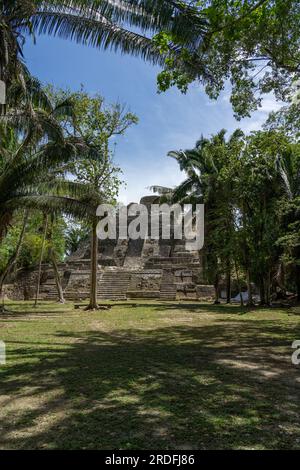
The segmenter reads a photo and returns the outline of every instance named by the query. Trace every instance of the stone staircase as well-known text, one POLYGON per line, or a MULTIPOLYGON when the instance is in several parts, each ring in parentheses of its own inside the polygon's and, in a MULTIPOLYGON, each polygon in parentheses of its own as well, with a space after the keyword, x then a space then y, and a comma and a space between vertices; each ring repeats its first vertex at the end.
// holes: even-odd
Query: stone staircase
MULTIPOLYGON (((73 286, 72 283, 69 283, 69 279, 64 277, 64 273, 60 270, 60 275, 64 296, 65 300, 73 301, 74 300, 78 301, 83 300, 89 298, 89 284, 84 283, 80 288, 77 285, 73 286)), ((54 276, 53 271, 48 270, 45 282, 43 279, 40 288, 40 300, 46 300, 56 302, 58 299, 58 293, 54 276)), ((84 274, 89 277, 91 272, 80 270, 81 276, 84 274)))
POLYGON ((53 273, 52 272, 48 272, 46 281, 43 282, 43 278, 40 287, 40 292, 39 299, 42 300, 49 300, 56 301, 58 298, 58 294, 56 284, 53 273))
POLYGON ((160 289, 160 300, 176 300, 176 294, 177 290, 176 285, 174 282, 174 278, 173 273, 169 272, 170 271, 165 271, 163 274, 160 289))
POLYGON ((98 298, 104 300, 126 300, 127 298, 126 294, 129 286, 130 280, 130 275, 128 272, 120 270, 108 270, 103 273, 98 286, 98 298))
POLYGON ((83 301, 87 299, 89 299, 90 293, 90 291, 88 290, 68 289, 68 290, 64 292, 64 296, 65 300, 70 301, 83 301))

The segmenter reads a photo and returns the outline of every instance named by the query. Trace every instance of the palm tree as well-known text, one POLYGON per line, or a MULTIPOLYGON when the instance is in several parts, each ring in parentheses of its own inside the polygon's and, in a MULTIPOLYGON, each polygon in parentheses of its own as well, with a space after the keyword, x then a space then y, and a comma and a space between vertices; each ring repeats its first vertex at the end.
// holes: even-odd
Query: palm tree
MULTIPOLYGON (((77 137, 72 137, 65 138, 61 129, 52 116, 47 117, 41 109, 33 112, 35 120, 30 121, 26 133, 23 132, 23 138, 20 142, 19 136, 27 119, 25 113, 12 117, 20 123, 19 129, 0 123, 0 134, 1 138, 0 157, 0 243, 12 223, 15 211, 22 209, 26 211, 31 210, 43 211, 46 218, 50 214, 64 214, 81 218, 95 214, 96 208, 92 202, 93 191, 88 185, 66 180, 61 168, 86 153, 86 145, 77 137)), ((24 224, 24 228, 13 257, 5 268, 3 281, 9 272, 12 264, 16 262, 20 248, 26 224, 24 224)), ((55 271, 55 262, 54 256, 50 257, 54 263, 55 271)), ((8 123, 12 116, 6 116, 8 123)))
POLYGON ((71 135, 66 137, 65 132, 59 121, 62 115, 73 117, 73 108, 70 100, 66 100, 53 107, 46 94, 34 78, 27 76, 28 88, 19 87, 19 83, 13 80, 10 91, 15 90, 15 107, 10 108, 0 121, 0 192, 0 242, 5 234, 15 210, 22 208, 56 212, 61 211, 72 214, 73 209, 78 216, 85 214, 85 204, 75 198, 81 196, 88 197, 89 187, 64 179, 65 173, 64 167, 80 157, 86 155, 88 147, 81 137, 71 135))
POLYGON ((41 247, 39 260, 38 267, 38 273, 35 298, 34 304, 34 307, 37 307, 40 290, 41 279, 42 271, 42 265, 43 261, 47 235, 48 223, 48 215, 49 214, 45 213, 43 219, 44 219, 43 226, 43 230, 42 245, 41 247))
POLYGON ((285 209, 283 217, 283 222, 285 235, 283 236, 281 241, 285 252, 289 252, 288 257, 293 259, 293 268, 297 292, 297 297, 300 302, 300 241, 299 237, 300 219, 300 148, 299 144, 291 143, 278 155, 276 163, 282 186, 284 198, 286 200, 285 209))
POLYGON ((55 219, 53 214, 51 214, 51 219, 49 224, 49 228, 47 236, 48 246, 48 256, 53 268, 55 281, 56 286, 58 295, 58 302, 63 303, 65 303, 64 294, 60 275, 57 262, 55 250, 53 242, 53 235, 54 225, 55 219))
POLYGON ((0 153, 0 241, 5 235, 13 216, 14 211, 20 209, 30 209, 57 212, 63 212, 81 216, 85 215, 88 205, 83 201, 78 200, 78 196, 88 198, 89 187, 74 182, 65 180, 61 168, 86 153, 87 147, 81 138, 72 136, 65 137, 64 132, 57 119, 61 113, 70 112, 70 103, 65 101, 52 109, 49 101, 44 108, 35 107, 33 102, 21 100, 19 107, 8 112, 0 122, 0 136, 1 140, 0 153))
MULTIPOLYGON (((37 92, 40 97, 45 96, 38 81, 30 76, 30 74, 25 65, 23 59, 23 46, 25 42, 25 36, 21 30, 31 33, 31 23, 30 19, 36 10, 35 2, 27 0, 0 0, 0 79, 5 85, 5 102, 10 105, 11 97, 14 106, 21 93, 30 95, 31 99, 37 92), (9 91, 13 83, 14 85, 13 90, 9 91)), ((6 105, 0 105, 0 115, 6 111, 6 105)))
POLYGON ((57 177, 55 173, 59 170, 62 165, 74 160, 84 151, 84 144, 77 138, 69 137, 59 141, 51 140, 30 152, 30 139, 24 141, 13 150, 1 146, 0 151, 1 164, 0 173, 0 241, 5 235, 13 216, 14 211, 23 208, 38 210, 45 212, 63 212, 67 214, 83 217, 86 213, 88 206, 85 201, 77 198, 83 197, 87 198, 88 190, 87 186, 57 177))
POLYGON ((231 294, 231 284, 232 258, 230 239, 233 235, 234 227, 234 217, 232 199, 232 191, 230 179, 223 176, 222 172, 229 162, 229 156, 236 142, 241 136, 241 131, 236 131, 226 143, 225 139, 226 130, 222 130, 210 139, 200 138, 193 149, 175 151, 171 151, 167 154, 178 162, 181 170, 185 172, 187 177, 181 184, 172 190, 163 187, 153 186, 152 190, 161 194, 162 199, 173 202, 197 204, 205 203, 205 250, 206 270, 208 278, 215 286, 215 302, 219 303, 219 284, 221 272, 225 272, 227 281, 227 301, 230 302, 231 294))
MULTIPOLYGON (((205 203, 205 228, 207 272, 209 279, 213 282, 215 289, 215 303, 219 303, 219 267, 218 258, 209 239, 208 235, 211 231, 212 219, 213 211, 215 207, 216 187, 216 178, 218 175, 218 170, 212 154, 209 150, 210 148, 210 141, 202 137, 197 142, 194 149, 182 151, 172 151, 167 154, 177 160, 181 169, 186 173, 187 177, 173 192, 173 201, 183 203, 205 203)), ((221 131, 215 139, 219 139, 223 143, 225 131, 221 131)))
POLYGON ((23 72, 23 47, 26 35, 37 33, 44 33, 74 40, 83 44, 106 48, 112 47, 126 53, 141 55, 143 58, 155 61, 159 60, 159 55, 148 37, 138 33, 122 27, 123 21, 134 28, 153 29, 170 22, 170 16, 173 10, 170 6, 164 9, 168 14, 164 21, 151 11, 151 4, 145 7, 127 3, 122 1, 118 3, 110 1, 93 2, 80 0, 0 0, 0 78, 8 84, 15 78, 22 78, 23 72))
POLYGON ((104 49, 112 49, 128 54, 139 56, 153 63, 163 63, 164 59, 161 53, 152 41, 153 36, 162 30, 170 32, 178 38, 178 34, 185 43, 185 47, 195 47, 207 29, 206 20, 200 16, 198 9, 177 0, 120 0, 116 2, 112 0, 93 1, 83 0, 0 0, 0 51, 2 75, 7 82, 20 73, 20 63, 23 57, 22 50, 26 34, 47 34, 73 40, 82 44, 104 49))
POLYGON ((22 66, 21 61, 23 56, 22 49, 24 42, 24 38, 21 33, 20 30, 25 27, 29 28, 29 23, 31 15, 35 13, 34 2, 23 1, 19 0, 1 0, 0 3, 0 79, 4 81, 8 84, 14 79, 22 73, 22 66))

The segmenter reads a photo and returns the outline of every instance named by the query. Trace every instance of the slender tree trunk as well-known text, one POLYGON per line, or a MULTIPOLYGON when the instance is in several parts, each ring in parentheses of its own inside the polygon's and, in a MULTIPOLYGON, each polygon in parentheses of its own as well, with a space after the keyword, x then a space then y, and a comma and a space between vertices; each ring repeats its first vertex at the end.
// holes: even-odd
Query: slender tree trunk
POLYGON ((265 289, 266 305, 270 305, 271 301, 270 291, 271 287, 271 281, 270 279, 271 275, 269 270, 265 278, 265 289))
POLYGON ((240 297, 240 301, 242 308, 244 305, 244 303, 241 290, 241 286, 238 272, 237 263, 235 259, 234 263, 236 275, 237 281, 240 297))
POLYGON ((219 297, 219 274, 217 273, 215 277, 214 287, 215 289, 215 299, 214 304, 220 304, 219 297))
POLYGON ((24 237, 26 230, 28 219, 28 213, 29 212, 25 211, 24 215, 22 228, 21 231, 15 251, 8 261, 7 265, 6 266, 0 276, 0 295, 2 298, 3 286, 5 281, 7 277, 10 273, 16 263, 18 259, 24 238, 24 237))
POLYGON ((39 294, 40 290, 41 273, 42 269, 42 264, 44 256, 45 246, 47 234, 48 224, 48 215, 45 215, 44 220, 44 228, 42 244, 40 255, 38 273, 37 285, 35 298, 34 307, 37 307, 39 294))
POLYGON ((53 246, 53 215, 51 218, 51 224, 50 229, 48 232, 48 236, 49 248, 48 252, 51 263, 53 268, 55 280, 55 282, 58 294, 58 302, 63 303, 65 303, 64 295, 60 276, 56 259, 55 252, 53 246))
POLYGON ((260 303, 261 305, 265 305, 266 303, 265 286, 264 278, 261 275, 260 280, 260 284, 259 288, 260 292, 260 303))
POLYGON ((226 279, 226 303, 229 304, 231 303, 231 268, 230 263, 231 262, 227 261, 226 279))
POLYGON ((97 226, 97 220, 94 219, 92 227, 91 250, 91 266, 90 299, 89 304, 86 310, 94 310, 99 308, 97 302, 97 287, 98 255, 98 240, 96 228, 97 226))
POLYGON ((64 295, 60 276, 56 259, 54 251, 52 247, 50 247, 49 254, 50 258, 53 268, 55 279, 56 286, 58 294, 58 302, 63 303, 65 303, 64 295))
POLYGON ((251 277, 249 268, 247 268, 246 273, 247 282, 248 298, 248 303, 247 301, 248 306, 253 306, 254 304, 253 299, 252 288, 251 281, 251 277))

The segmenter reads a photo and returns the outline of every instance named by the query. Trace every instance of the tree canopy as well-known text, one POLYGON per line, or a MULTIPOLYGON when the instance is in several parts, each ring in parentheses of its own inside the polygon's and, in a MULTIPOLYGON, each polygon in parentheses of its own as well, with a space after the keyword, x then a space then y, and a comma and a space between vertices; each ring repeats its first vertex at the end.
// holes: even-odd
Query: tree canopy
POLYGON ((45 2, 41 0, 14 1, 0 0, 0 7, 0 67, 3 78, 9 81, 12 76, 23 76, 22 51, 25 35, 46 34, 72 40, 85 45, 105 49, 110 49, 137 56, 164 67, 158 76, 158 87, 161 92, 174 85, 185 93, 190 83, 195 81, 201 84, 210 98, 216 99, 227 84, 231 84, 231 101, 235 114, 238 118, 250 115, 261 103, 262 96, 273 91, 276 98, 285 101, 291 98, 292 86, 300 77, 300 6, 298 0, 171 0, 121 0, 117 2, 110 0, 54 0, 45 2))

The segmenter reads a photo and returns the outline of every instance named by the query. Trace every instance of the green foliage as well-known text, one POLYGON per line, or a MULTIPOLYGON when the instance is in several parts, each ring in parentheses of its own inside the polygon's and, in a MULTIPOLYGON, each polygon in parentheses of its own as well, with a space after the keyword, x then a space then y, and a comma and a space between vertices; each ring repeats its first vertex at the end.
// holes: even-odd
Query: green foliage
POLYGON ((89 240, 90 234, 90 226, 83 222, 78 222, 76 223, 69 223, 65 232, 65 239, 66 251, 67 255, 71 255, 71 254, 76 252, 80 246, 81 242, 89 240))
MULTIPOLYGON (((168 154, 177 160, 181 168, 187 175, 187 179, 171 192, 172 200, 182 202, 205 203, 205 264, 208 281, 217 284, 220 276, 234 272, 235 277, 239 273, 244 279, 248 277, 259 286, 262 300, 268 302, 271 288, 275 283, 280 263, 294 266, 299 265, 300 253, 300 240, 299 236, 300 220, 300 145, 279 128, 255 132, 246 137, 239 129, 226 141, 224 130, 208 139, 201 137, 193 150, 173 151, 168 154)), ((294 270, 289 278, 290 285, 294 283, 294 270)))
MULTIPOLYGON (((19 257, 17 263, 17 267, 19 268, 35 266, 38 262, 42 245, 43 237, 43 215, 39 212, 32 212, 27 223, 26 230, 19 257)), ((14 252, 22 229, 24 213, 20 212, 17 212, 13 219, 7 235, 4 240, 0 245, 0 273, 5 267, 10 257, 14 252)), ((48 252, 47 248, 51 245, 54 249, 58 260, 63 261, 65 254, 66 248, 65 233, 67 228, 67 224, 63 217, 59 216, 54 221, 53 226, 52 239, 46 241, 46 246, 44 262, 51 262, 48 258, 48 252)))
POLYGON ((67 116, 61 115, 61 122, 66 132, 71 130, 75 135, 86 143, 88 150, 84 156, 79 159, 73 161, 68 167, 69 171, 75 176, 77 181, 91 188, 91 197, 95 197, 99 202, 114 202, 119 192, 119 188, 122 183, 120 178, 121 168, 115 165, 113 160, 116 144, 116 142, 112 143, 118 136, 122 136, 131 125, 138 123, 138 118, 131 112, 122 105, 118 103, 111 105, 107 105, 103 97, 98 94, 91 96, 82 88, 80 91, 73 93, 68 90, 56 90, 50 87, 48 90, 54 104, 62 100, 72 102, 73 115, 71 119, 67 116))
POLYGON ((71 103, 65 100, 52 107, 49 100, 46 108, 35 106, 34 101, 28 107, 28 101, 21 98, 16 111, 13 107, 0 122, 1 143, 0 152, 0 240, 4 236, 15 211, 24 208, 82 217, 88 213, 92 213, 95 209, 92 203, 87 199, 88 189, 82 184, 71 181, 65 178, 67 166, 76 159, 83 158, 87 155, 88 146, 80 136, 67 135, 60 123, 61 114, 70 116, 71 103))
POLYGON ((277 129, 288 135, 293 139, 297 141, 300 137, 300 102, 296 102, 288 106, 283 106, 280 110, 276 112, 272 112, 269 116, 267 121, 264 127, 267 130, 277 129))
POLYGON ((0 123, 1 144, 0 149, 0 239, 6 237, 0 245, 0 272, 4 269, 15 250, 20 236, 22 223, 15 214, 23 208, 33 211, 21 247, 18 265, 24 267, 35 265, 39 259, 43 242, 43 214, 51 214, 53 220, 51 236, 47 236, 44 261, 48 262, 49 248, 53 251, 57 260, 63 260, 65 253, 73 250, 87 231, 86 222, 95 216, 97 205, 102 202, 115 202, 121 182, 120 177, 120 168, 113 163, 113 150, 111 140, 123 134, 130 125, 138 122, 136 116, 119 104, 107 106, 100 95, 92 97, 82 90, 77 93, 61 90, 57 91, 49 87, 43 92, 48 98, 46 107, 36 107, 32 101, 30 109, 21 96, 17 114, 11 108, 0 123), (66 223, 61 214, 87 220, 81 224, 81 233, 73 234, 66 228, 66 223), (69 241, 66 247, 65 237, 69 241))
POLYGON ((2 272, 6 265, 9 259, 12 255, 17 244, 18 239, 20 235, 21 229, 21 223, 20 219, 16 224, 12 225, 5 239, 5 241, 0 244, 0 272, 2 272))
POLYGON ((85 0, 58 0, 46 2, 29 0, 25 2, 17 0, 8 3, 1 0, 2 14, 0 18, 0 48, 3 68, 6 76, 27 75, 21 62, 24 34, 47 34, 73 40, 82 44, 105 49, 110 48, 120 52, 135 55, 156 64, 161 64, 164 68, 158 76, 158 89, 164 91, 175 84, 184 93, 191 82, 196 81, 203 85, 209 97, 216 100, 228 80, 232 85, 231 102, 237 118, 247 116, 260 105, 262 94, 274 92, 278 99, 287 100, 291 98, 292 84, 300 78, 299 57, 300 9, 298 0, 199 0, 171 2, 167 0, 129 0, 93 2, 93 8, 89 8, 85 0))
POLYGON ((152 41, 165 59, 165 69, 158 75, 158 87, 162 92, 175 84, 184 93, 192 81, 197 81, 204 86, 206 92, 211 99, 216 99, 229 79, 232 87, 231 101, 236 117, 239 118, 247 116, 261 104, 261 95, 273 91, 278 99, 287 100, 292 98, 293 84, 300 76, 299 62, 300 14, 299 2, 295 0, 275 0, 211 1, 175 4, 174 9, 178 14, 168 28, 156 34, 152 41), (179 27, 179 17, 184 15, 186 21, 179 27))

